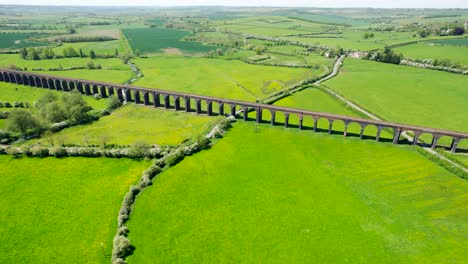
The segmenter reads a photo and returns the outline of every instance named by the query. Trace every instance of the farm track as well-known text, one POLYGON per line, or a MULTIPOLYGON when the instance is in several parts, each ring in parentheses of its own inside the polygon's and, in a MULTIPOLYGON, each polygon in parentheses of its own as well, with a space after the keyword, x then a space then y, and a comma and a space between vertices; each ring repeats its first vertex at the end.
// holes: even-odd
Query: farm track
MULTIPOLYGON (((332 73, 329 75, 314 83, 318 86, 334 97, 345 103, 349 106, 354 110, 372 119, 379 121, 385 121, 368 111, 357 105, 348 99, 329 88, 325 86, 321 85, 321 82, 328 80, 338 75, 340 67, 343 65, 343 61, 346 55, 342 55, 335 63, 332 73)), ((466 167, 454 162, 446 157, 441 155, 429 147, 421 147, 426 151, 431 154, 447 162, 456 167, 461 169, 465 172, 468 172, 468 170, 466 167)), ((405 132, 401 134, 404 138, 411 142, 413 141, 413 137, 405 132)))

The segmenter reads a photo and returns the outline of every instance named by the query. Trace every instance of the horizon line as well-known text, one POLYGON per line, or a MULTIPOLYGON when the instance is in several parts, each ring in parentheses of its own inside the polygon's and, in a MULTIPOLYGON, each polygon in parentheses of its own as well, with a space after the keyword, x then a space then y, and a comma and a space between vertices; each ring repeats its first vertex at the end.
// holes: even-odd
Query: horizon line
POLYGON ((23 7, 30 6, 53 7, 110 7, 114 8, 125 7, 157 7, 172 8, 203 7, 207 7, 248 8, 307 8, 330 9, 394 9, 412 9, 425 10, 429 9, 448 10, 467 10, 468 12, 468 7, 446 7, 442 8, 438 7, 383 7, 361 6, 350 6, 334 7, 312 6, 282 6, 254 5, 194 5, 134 5, 91 5, 69 4, 64 5, 50 4, 0 4, 0 6, 19 6, 23 7))

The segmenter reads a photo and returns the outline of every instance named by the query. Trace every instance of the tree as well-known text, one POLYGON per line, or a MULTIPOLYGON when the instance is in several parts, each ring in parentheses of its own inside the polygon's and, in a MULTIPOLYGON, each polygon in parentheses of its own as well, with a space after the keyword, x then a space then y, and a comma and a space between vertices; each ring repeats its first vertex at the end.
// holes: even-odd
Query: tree
POLYGON ((25 48, 24 48, 20 50, 20 56, 22 59, 26 59, 28 55, 27 49, 25 48))
POLYGON ((35 107, 39 110, 41 111, 41 109, 45 108, 47 104, 48 104, 57 100, 58 99, 56 95, 50 91, 46 93, 35 102, 35 107))
POLYGON ((35 132, 40 130, 41 129, 41 125, 39 121, 36 117, 33 116, 31 112, 23 109, 15 109, 10 112, 9 119, 8 130, 9 130, 13 132, 20 132, 23 137, 30 131, 35 132))
POLYGON ((46 120, 47 121, 51 123, 56 123, 61 122, 67 119, 66 111, 65 110, 61 104, 57 101, 47 104, 45 110, 45 116, 44 116, 46 120))
POLYGON ((218 55, 221 56, 223 55, 223 49, 219 48, 216 50, 218 55))
POLYGON ((118 98, 117 96, 111 95, 108 99, 107 109, 109 110, 113 110, 119 108, 122 104, 122 103, 118 98))
POLYGON ((87 66, 86 66, 88 70, 91 69, 95 69, 96 68, 93 62, 92 61, 88 61, 87 64, 87 66))
POLYGON ((117 57, 119 54, 118 49, 115 49, 115 56, 117 57))
POLYGON ((89 53, 89 57, 92 59, 96 58, 96 55, 94 51, 92 49, 89 53))
POLYGON ((68 47, 64 49, 63 52, 64 57, 69 57, 67 58, 73 57, 77 57, 78 55, 76 51, 71 47, 68 47))
POLYGON ((79 52, 80 57, 82 57, 83 59, 84 55, 84 54, 81 48, 80 47, 79 52))

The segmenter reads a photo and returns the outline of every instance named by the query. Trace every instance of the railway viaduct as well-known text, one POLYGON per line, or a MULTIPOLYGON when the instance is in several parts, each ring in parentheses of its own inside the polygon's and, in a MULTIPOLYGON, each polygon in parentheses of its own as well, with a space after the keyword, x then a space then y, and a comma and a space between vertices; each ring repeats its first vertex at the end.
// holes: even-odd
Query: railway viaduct
POLYGON ((467 133, 408 125, 389 122, 372 120, 291 108, 212 97, 177 92, 157 89, 152 89, 94 81, 76 79, 4 69, 0 69, 0 81, 67 92, 75 90, 85 95, 98 95, 104 98, 113 95, 118 97, 120 101, 130 101, 139 104, 150 105, 178 111, 195 112, 199 114, 205 113, 209 115, 222 115, 229 114, 248 121, 248 111, 256 111, 256 122, 265 122, 262 117, 262 112, 269 111, 271 116, 269 121, 272 125, 276 125, 276 113, 282 113, 284 117, 284 126, 290 126, 289 120, 292 115, 297 115, 299 119, 298 129, 303 129, 304 118, 313 118, 313 131, 318 131, 317 124, 319 119, 328 119, 328 133, 332 134, 334 122, 340 121, 344 123, 344 136, 348 136, 348 128, 351 123, 357 123, 360 127, 360 138, 362 139, 366 127, 374 125, 377 129, 375 137, 376 141, 380 141, 381 130, 385 129, 393 131, 393 143, 398 145, 402 132, 411 132, 414 136, 412 141, 415 146, 423 133, 432 135, 431 149, 436 149, 440 138, 445 136, 452 138, 450 148, 454 154, 460 142, 468 137, 467 133), (238 110, 243 110, 241 116, 236 115, 238 110), (213 109, 215 103, 218 110, 213 109))

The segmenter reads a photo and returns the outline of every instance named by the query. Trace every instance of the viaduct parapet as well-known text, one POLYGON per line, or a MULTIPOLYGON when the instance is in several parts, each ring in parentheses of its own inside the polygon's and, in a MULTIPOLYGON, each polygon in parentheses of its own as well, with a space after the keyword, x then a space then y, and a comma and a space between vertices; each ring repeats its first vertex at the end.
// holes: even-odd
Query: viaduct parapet
POLYGON ((158 89, 153 89, 94 81, 68 78, 6 69, 0 69, 0 81, 47 89, 69 92, 75 90, 85 95, 99 95, 104 98, 114 95, 121 101, 134 102, 138 104, 150 105, 178 111, 195 112, 199 114, 216 115, 230 115, 247 120, 249 111, 256 111, 255 122, 264 122, 262 112, 269 111, 271 117, 269 121, 272 125, 276 124, 277 113, 282 113, 284 117, 284 127, 290 126, 289 120, 292 115, 296 115, 299 120, 298 128, 303 129, 304 118, 312 118, 314 131, 318 130, 317 126, 319 119, 325 119, 329 122, 328 133, 332 134, 334 122, 344 122, 344 136, 348 136, 348 128, 351 123, 357 123, 361 127, 359 137, 363 139, 364 131, 368 126, 375 126, 377 130, 375 137, 376 141, 380 141, 381 131, 385 129, 393 131, 393 143, 398 145, 402 132, 411 132, 414 136, 412 141, 415 146, 421 134, 432 134, 431 148, 435 150, 441 137, 451 137, 450 150, 455 153, 460 142, 468 137, 468 133, 446 130, 373 120, 291 108, 212 97, 158 89), (236 115, 240 111, 241 115, 236 115), (217 108, 213 109, 216 104, 217 108))

